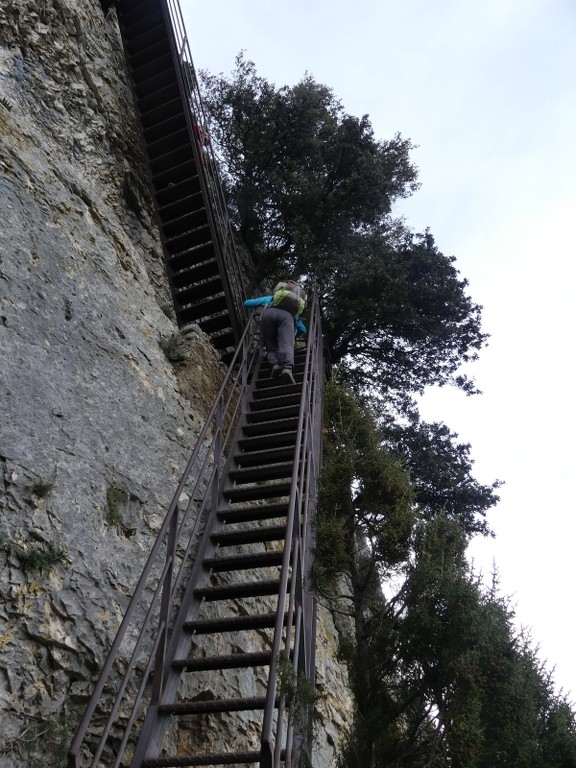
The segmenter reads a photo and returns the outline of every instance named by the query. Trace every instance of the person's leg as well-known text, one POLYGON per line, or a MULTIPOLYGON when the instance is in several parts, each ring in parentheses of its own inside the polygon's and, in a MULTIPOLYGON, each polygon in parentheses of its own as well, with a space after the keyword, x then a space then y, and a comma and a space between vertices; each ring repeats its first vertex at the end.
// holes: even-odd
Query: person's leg
POLYGON ((279 316, 277 322, 277 353, 278 363, 282 369, 292 369, 294 364, 294 320, 291 314, 284 310, 278 310, 279 316))
POLYGON ((260 326, 263 346, 266 348, 268 362, 272 365, 279 365, 277 343, 276 312, 275 308, 266 308, 261 315, 260 326))

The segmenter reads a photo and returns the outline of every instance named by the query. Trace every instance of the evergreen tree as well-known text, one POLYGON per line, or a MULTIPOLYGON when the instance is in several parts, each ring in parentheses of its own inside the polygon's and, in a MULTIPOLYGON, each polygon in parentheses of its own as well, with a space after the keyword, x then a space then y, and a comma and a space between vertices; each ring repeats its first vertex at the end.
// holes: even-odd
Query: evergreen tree
POLYGON ((375 394, 400 410, 409 410, 412 395, 430 384, 452 383, 468 392, 476 391, 472 382, 457 372, 463 363, 474 359, 487 338, 480 330, 480 308, 466 295, 467 281, 460 278, 452 259, 439 252, 430 233, 416 235, 390 213, 394 202, 416 190, 416 170, 408 157, 412 144, 398 135, 387 141, 376 140, 368 117, 357 118, 347 114, 330 89, 307 76, 297 86, 277 88, 256 73, 255 66, 239 55, 232 78, 204 74, 206 108, 212 120, 211 131, 219 146, 234 221, 254 260, 255 283, 289 274, 319 283, 325 315, 325 332, 333 363, 358 391, 375 394))

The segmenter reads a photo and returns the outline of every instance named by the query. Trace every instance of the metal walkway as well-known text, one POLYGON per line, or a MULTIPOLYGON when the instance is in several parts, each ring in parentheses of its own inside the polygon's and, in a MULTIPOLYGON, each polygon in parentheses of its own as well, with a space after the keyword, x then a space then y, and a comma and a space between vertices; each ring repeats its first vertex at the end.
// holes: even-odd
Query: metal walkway
POLYGON ((116 0, 115 5, 125 52, 126 62, 140 124, 143 149, 148 167, 167 273, 179 327, 195 321, 210 336, 212 342, 228 362, 248 317, 243 306, 244 283, 235 247, 214 153, 205 129, 206 122, 192 59, 180 10, 177 0, 116 0))
POLYGON ((323 370, 323 347, 317 294, 312 301, 307 346, 297 353, 294 385, 272 378, 259 349, 254 320, 247 326, 228 373, 171 504, 69 754, 69 768, 105 766, 139 768, 257 764, 263 768, 295 767, 310 750, 311 702, 293 702, 285 681, 305 681, 311 691, 315 684, 315 601, 308 584, 312 553, 311 514, 315 504, 316 480, 320 465, 323 370))

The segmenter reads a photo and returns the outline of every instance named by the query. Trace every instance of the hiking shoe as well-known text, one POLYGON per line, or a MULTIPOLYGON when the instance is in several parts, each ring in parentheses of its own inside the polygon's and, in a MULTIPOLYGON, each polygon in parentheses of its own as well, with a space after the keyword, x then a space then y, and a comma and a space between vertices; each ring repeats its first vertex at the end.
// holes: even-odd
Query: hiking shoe
POLYGON ((272 378, 276 378, 280 376, 281 374, 281 369, 279 365, 277 364, 273 364, 272 368, 271 373, 272 378))
POLYGON ((292 370, 289 368, 284 368, 281 372, 281 377, 282 379, 285 383, 294 384, 296 383, 294 377, 293 379, 292 370))

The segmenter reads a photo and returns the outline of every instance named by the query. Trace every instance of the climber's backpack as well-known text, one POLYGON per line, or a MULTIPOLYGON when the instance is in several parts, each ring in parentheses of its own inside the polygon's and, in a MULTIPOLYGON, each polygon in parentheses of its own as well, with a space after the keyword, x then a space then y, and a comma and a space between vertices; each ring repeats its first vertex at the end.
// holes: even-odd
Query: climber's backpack
POLYGON ((306 294, 303 288, 299 284, 292 281, 280 282, 274 287, 273 302, 273 306, 286 310, 294 316, 300 315, 306 304, 306 294))

